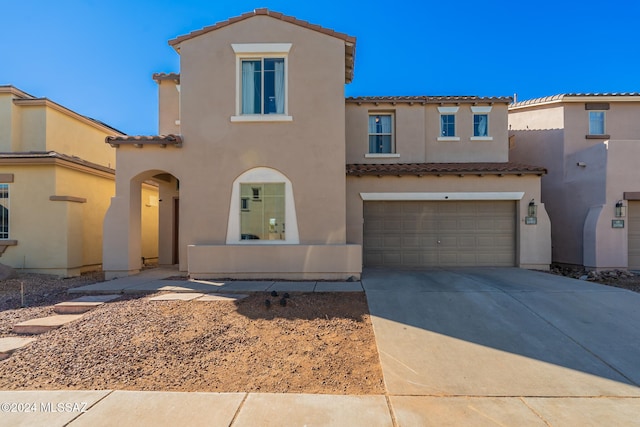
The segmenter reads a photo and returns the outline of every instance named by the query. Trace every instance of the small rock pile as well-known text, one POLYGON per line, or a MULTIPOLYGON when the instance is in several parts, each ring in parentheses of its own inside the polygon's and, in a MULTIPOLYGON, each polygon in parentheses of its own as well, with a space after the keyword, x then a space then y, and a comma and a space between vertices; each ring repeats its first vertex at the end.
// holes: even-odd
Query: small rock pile
POLYGON ((566 267, 555 265, 550 268, 551 273, 564 276, 582 280, 598 282, 608 282, 615 281, 637 277, 637 275, 629 271, 614 269, 616 270, 589 271, 581 268, 571 267, 566 267))

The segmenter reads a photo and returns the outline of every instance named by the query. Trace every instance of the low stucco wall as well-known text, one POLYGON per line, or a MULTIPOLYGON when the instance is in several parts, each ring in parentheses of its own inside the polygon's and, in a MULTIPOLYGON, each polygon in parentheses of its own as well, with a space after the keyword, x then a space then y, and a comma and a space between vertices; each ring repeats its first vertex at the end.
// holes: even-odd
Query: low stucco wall
POLYGON ((266 279, 322 280, 345 280, 352 276, 359 279, 362 271, 362 245, 188 245, 188 273, 191 278, 207 279, 224 278, 251 279, 259 278, 266 279))

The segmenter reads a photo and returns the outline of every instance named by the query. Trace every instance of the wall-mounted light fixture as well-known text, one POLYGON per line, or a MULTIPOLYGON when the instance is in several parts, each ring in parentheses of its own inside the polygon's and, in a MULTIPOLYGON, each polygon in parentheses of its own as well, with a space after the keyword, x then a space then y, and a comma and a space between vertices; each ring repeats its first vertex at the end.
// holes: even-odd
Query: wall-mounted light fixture
POLYGON ((534 199, 531 199, 531 200, 528 205, 528 216, 531 217, 537 217, 537 206, 534 199))
POLYGON ((627 216, 626 215, 626 205, 625 207, 622 200, 620 200, 616 203, 615 208, 615 217, 619 217, 618 218, 627 216))
POLYGON ((525 224, 530 225, 536 225, 537 223, 537 206, 534 199, 533 200, 532 198, 527 207, 527 215, 525 218, 525 224))

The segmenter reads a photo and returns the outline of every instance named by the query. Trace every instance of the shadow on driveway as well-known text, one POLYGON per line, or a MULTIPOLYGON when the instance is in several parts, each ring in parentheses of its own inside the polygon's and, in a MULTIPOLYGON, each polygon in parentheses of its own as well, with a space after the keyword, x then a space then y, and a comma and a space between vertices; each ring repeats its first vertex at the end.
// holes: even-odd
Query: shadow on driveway
POLYGON ((365 269, 362 280, 372 317, 387 387, 391 394, 513 396, 640 396, 640 294, 583 281, 515 268, 465 268, 410 271, 365 269))

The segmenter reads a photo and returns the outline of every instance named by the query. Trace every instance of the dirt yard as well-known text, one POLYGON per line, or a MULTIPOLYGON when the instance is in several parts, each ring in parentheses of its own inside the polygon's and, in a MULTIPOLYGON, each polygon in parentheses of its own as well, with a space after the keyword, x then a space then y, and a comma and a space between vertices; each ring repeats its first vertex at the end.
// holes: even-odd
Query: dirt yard
MULTIPOLYGON (((37 340, 0 363, 0 389, 96 389, 244 392, 284 392, 350 394, 384 394, 382 374, 365 297, 363 293, 292 293, 284 308, 278 304, 278 299, 263 293, 252 293, 248 298, 235 302, 149 301, 150 295, 128 295, 85 314, 83 318, 59 329, 37 336, 37 340), (273 302, 269 308, 264 305, 267 298, 273 302)), ((0 337, 13 336, 11 329, 17 322, 53 314, 53 304, 73 298, 66 293, 67 289, 102 280, 102 275, 98 273, 69 279, 58 279, 48 276, 28 274, 0 282, 0 337), (21 282, 25 289, 25 308, 21 308, 21 282)), ((640 276, 624 272, 591 273, 555 268, 551 272, 640 292, 640 276)))
MULTIPOLYGON (((149 301, 149 295, 127 296, 86 313, 83 318, 59 329, 37 336, 37 340, 0 363, 0 389, 100 389, 236 392, 276 392, 354 394, 384 394, 382 374, 364 293, 292 293, 284 308, 278 304, 279 299, 264 293, 255 293, 237 302, 149 301), (273 301, 269 309, 264 305, 267 298, 273 301)), ((32 291, 27 297, 28 308, 20 308, 19 278, 0 283, 0 336, 12 336, 11 329, 16 322, 52 314, 52 304, 69 299, 65 289, 99 280, 99 276, 60 280, 29 275, 21 278, 32 291)))

